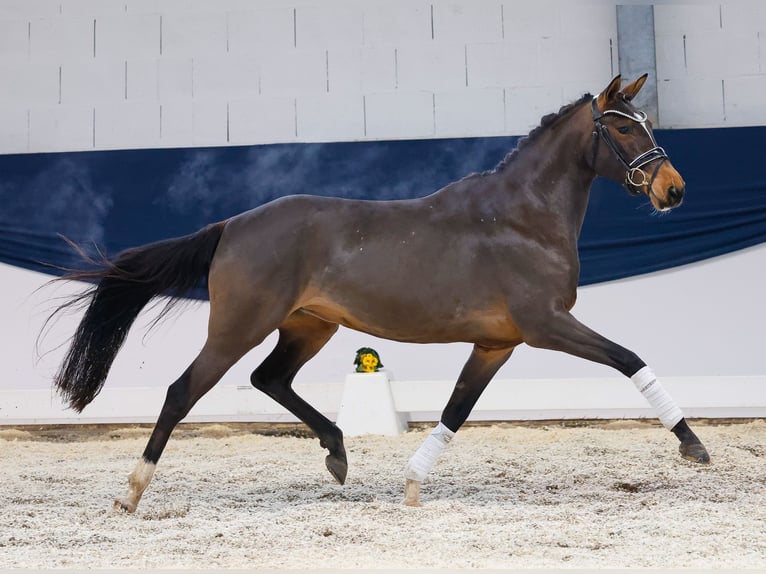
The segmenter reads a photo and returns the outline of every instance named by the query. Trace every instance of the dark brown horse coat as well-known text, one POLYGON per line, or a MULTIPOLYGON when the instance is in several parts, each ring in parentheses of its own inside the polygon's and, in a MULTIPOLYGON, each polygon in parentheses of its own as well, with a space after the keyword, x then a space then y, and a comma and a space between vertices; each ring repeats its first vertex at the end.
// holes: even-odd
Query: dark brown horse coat
MULTIPOLYGON (((622 89, 619 76, 595 99, 588 95, 550 116, 492 171, 469 176, 421 199, 378 202, 306 196, 288 196, 208 227, 193 235, 129 250, 96 271, 77 273, 71 277, 99 279, 97 287, 80 298, 90 304, 55 384, 75 408, 82 409, 102 387, 112 361, 136 315, 151 298, 164 292, 179 297, 200 278, 208 278, 210 316, 207 342, 197 358, 172 386, 141 461, 131 476, 129 495, 117 501, 117 507, 134 510, 174 427, 235 362, 277 328, 280 334, 277 346, 251 376, 251 382, 308 424, 328 449, 327 468, 342 484, 347 470, 341 430, 296 395, 290 385, 299 368, 319 351, 341 325, 388 339, 416 343, 467 341, 475 345, 440 421, 456 432, 493 376, 520 343, 557 350, 614 367, 629 378, 646 365, 636 354, 591 331, 569 313, 576 299, 579 270, 577 242, 587 205, 590 185, 598 174, 624 183, 631 192, 646 194, 657 210, 671 209, 682 201, 684 182, 654 140, 647 123, 630 103, 646 77, 622 89)), ((685 457, 707 461, 705 450, 683 420, 674 429, 685 457)))

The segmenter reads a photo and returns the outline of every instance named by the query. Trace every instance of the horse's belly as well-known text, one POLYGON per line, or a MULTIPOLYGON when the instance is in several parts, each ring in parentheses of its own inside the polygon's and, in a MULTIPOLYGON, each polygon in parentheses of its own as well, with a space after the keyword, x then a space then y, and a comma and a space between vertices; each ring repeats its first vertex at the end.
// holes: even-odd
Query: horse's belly
POLYGON ((368 305, 357 306, 343 305, 333 301, 316 299, 302 306, 302 310, 329 322, 334 323, 381 338, 405 342, 429 343, 467 342, 491 346, 500 346, 520 340, 520 333, 506 311, 501 309, 466 310, 459 307, 448 309, 433 305, 426 307, 404 304, 400 302, 384 304, 378 301, 369 301, 368 305))

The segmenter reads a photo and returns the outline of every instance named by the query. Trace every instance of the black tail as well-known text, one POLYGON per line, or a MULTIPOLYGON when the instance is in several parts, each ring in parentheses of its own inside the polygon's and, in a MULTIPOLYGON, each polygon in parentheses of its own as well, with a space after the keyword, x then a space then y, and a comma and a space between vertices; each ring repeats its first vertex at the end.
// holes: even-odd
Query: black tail
POLYGON ((95 398, 102 388, 115 356, 123 344, 131 326, 140 312, 153 297, 164 294, 170 298, 163 314, 181 297, 207 278, 211 263, 225 224, 222 222, 210 225, 191 235, 165 240, 124 251, 111 260, 104 258, 94 270, 74 271, 61 278, 65 280, 84 280, 97 281, 94 286, 60 306, 54 313, 83 304, 88 307, 77 329, 67 353, 53 382, 61 395, 73 409, 79 412, 95 398))

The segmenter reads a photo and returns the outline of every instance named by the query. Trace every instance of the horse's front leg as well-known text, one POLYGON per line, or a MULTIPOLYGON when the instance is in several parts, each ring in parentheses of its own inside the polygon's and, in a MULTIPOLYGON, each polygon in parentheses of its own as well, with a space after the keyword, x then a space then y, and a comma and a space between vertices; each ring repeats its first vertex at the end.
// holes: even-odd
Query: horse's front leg
POLYGON ((454 436, 456 432, 465 421, 482 393, 499 368, 509 359, 514 347, 498 349, 489 349, 476 345, 473 349, 472 354, 463 369, 451 396, 443 412, 439 423, 408 461, 405 473, 406 482, 404 504, 410 506, 420 506, 419 496, 421 483, 435 464, 437 459, 454 436))
POLYGON ((523 330, 525 342, 531 346, 561 351, 579 357, 613 367, 631 379, 636 387, 654 409, 663 425, 674 433, 680 441, 679 451, 684 458, 699 463, 708 463, 710 459, 707 451, 700 440, 689 427, 680 408, 666 391, 650 367, 633 352, 618 345, 588 328, 566 311, 552 315, 546 315, 536 322, 536 327, 523 330))

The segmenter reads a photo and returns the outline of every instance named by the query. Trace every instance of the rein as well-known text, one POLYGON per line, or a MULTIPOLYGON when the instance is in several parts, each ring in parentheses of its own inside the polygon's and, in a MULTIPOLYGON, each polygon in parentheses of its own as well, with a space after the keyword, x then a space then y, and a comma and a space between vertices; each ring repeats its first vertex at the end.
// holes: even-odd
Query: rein
POLYGON ((592 113, 595 127, 594 136, 594 148, 593 157, 594 163, 598 150, 598 144, 602 138, 626 169, 625 186, 629 193, 637 196, 640 192, 636 189, 647 185, 650 192, 654 180, 662 163, 669 158, 662 147, 658 146, 651 131, 647 125, 647 115, 641 111, 629 113, 611 109, 600 112, 597 105, 597 97, 594 97, 591 102, 592 113), (640 124, 651 140, 653 147, 631 160, 628 159, 623 148, 612 138, 607 127, 603 124, 602 119, 609 114, 620 116, 640 124), (660 160, 656 164, 650 176, 641 168, 656 160, 660 160))

